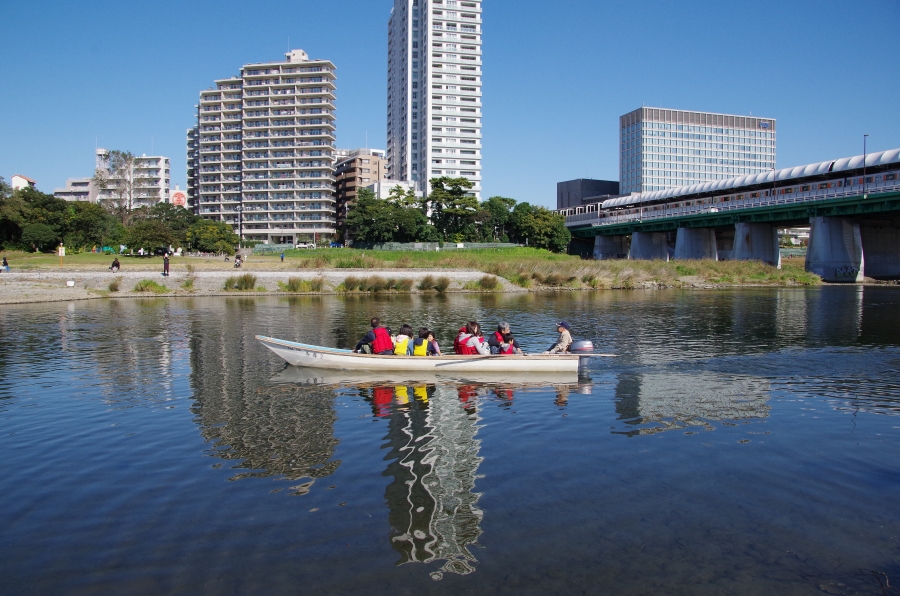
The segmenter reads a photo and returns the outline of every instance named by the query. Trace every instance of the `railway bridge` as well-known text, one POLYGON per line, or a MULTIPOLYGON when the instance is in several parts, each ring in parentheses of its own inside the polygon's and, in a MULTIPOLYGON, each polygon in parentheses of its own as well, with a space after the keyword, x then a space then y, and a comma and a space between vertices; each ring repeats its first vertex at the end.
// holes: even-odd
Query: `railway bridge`
POLYGON ((574 239, 594 258, 760 260, 780 267, 779 228, 811 227, 805 268, 831 282, 858 282, 865 276, 884 279, 900 279, 900 149, 859 156, 736 178, 646 193, 633 194, 562 210, 574 239))

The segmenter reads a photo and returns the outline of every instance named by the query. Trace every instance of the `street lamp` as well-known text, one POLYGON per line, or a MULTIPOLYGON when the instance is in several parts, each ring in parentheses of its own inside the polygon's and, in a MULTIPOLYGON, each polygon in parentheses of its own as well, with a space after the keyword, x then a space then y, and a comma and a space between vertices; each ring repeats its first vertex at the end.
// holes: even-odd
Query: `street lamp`
POLYGON ((864 150, 863 173, 863 178, 864 188, 863 199, 867 199, 867 190, 866 167, 866 162, 867 152, 866 147, 868 134, 864 134, 864 150))

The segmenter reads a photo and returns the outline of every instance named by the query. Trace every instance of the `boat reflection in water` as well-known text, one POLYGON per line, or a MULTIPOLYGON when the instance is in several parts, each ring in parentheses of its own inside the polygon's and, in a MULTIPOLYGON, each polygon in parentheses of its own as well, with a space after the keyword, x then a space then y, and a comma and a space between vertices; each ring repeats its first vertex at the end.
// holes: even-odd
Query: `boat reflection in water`
POLYGON ((394 478, 385 491, 391 528, 390 545, 401 555, 396 564, 443 562, 442 566, 430 574, 433 580, 440 580, 445 573, 471 574, 478 561, 470 550, 482 532, 480 525, 484 512, 477 506, 480 495, 475 489, 478 468, 483 459, 479 454, 481 441, 477 439, 480 403, 485 397, 511 403, 515 390, 529 386, 556 386, 558 394, 567 395, 570 390, 583 392, 587 385, 574 374, 517 375, 513 384, 502 374, 466 373, 462 376, 445 376, 432 373, 413 373, 407 378, 373 381, 372 374, 288 367, 272 379, 276 382, 297 386, 352 386, 372 405, 373 416, 388 419, 387 449, 391 449, 385 459, 390 461, 383 475, 394 478))

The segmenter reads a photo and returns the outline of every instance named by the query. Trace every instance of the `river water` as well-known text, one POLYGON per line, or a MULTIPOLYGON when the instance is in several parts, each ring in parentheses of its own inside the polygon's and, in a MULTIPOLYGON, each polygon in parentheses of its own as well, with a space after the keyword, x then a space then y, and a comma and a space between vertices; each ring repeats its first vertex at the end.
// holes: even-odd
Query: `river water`
POLYGON ((813 289, 761 289, 494 295, 109 300, 2 307, 0 326, 0 594, 573 594, 883 594, 881 584, 900 585, 900 293, 889 287, 828 287, 813 289), (487 328, 506 319, 527 351, 546 350, 560 317, 612 358, 593 360, 589 378, 383 379, 291 369, 254 340, 256 334, 350 348, 376 313, 396 330, 403 321, 435 328, 445 351, 458 324, 475 316, 487 328))

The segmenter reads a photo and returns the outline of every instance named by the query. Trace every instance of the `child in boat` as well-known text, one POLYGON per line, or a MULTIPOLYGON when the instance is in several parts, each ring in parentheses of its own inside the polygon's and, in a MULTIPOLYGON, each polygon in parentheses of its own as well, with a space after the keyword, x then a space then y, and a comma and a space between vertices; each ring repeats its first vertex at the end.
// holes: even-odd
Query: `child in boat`
POLYGON ((410 345, 410 354, 416 356, 429 356, 440 355, 439 348, 434 340, 433 332, 427 328, 424 327, 419 329, 419 336, 412 341, 410 345))
POLYGON ((403 324, 398 335, 394 339, 394 355, 411 355, 410 347, 411 349, 410 342, 413 338, 413 328, 408 324, 403 324))
POLYGON ((517 343, 511 332, 502 333, 502 341, 499 345, 499 349, 498 353, 502 355, 523 354, 523 351, 519 348, 517 343))

